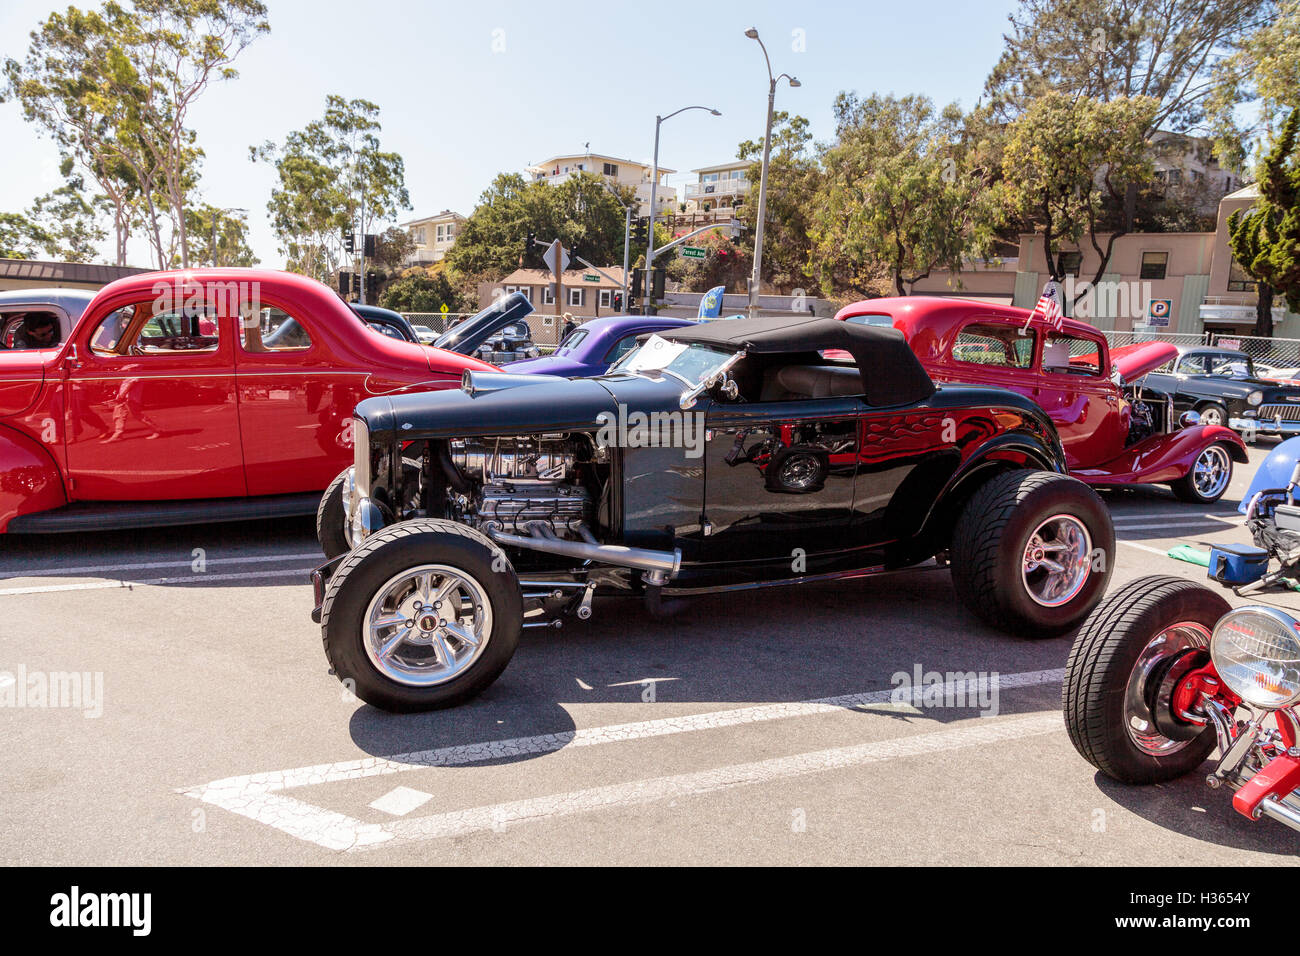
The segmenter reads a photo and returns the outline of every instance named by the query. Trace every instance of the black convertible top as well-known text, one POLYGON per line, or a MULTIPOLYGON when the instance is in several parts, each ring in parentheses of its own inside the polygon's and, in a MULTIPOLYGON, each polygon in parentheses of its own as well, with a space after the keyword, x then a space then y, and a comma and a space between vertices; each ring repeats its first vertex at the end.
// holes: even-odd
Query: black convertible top
POLYGON ((934 385, 901 333, 895 329, 854 324, 839 320, 811 317, 806 318, 766 317, 707 322, 693 326, 659 331, 660 336, 673 342, 706 344, 724 348, 743 349, 750 354, 777 353, 807 353, 835 349, 847 351, 853 356, 862 377, 867 404, 884 406, 922 401, 934 393, 934 385))

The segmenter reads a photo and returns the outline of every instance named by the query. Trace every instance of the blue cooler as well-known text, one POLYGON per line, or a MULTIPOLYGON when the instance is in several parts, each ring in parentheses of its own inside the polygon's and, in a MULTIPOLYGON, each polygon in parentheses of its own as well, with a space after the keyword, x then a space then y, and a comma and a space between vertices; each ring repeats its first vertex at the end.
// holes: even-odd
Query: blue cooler
POLYGON ((1269 553, 1266 549, 1244 544, 1231 544, 1211 547, 1208 577, 1224 584, 1239 586, 1259 580, 1266 572, 1269 561, 1269 553))

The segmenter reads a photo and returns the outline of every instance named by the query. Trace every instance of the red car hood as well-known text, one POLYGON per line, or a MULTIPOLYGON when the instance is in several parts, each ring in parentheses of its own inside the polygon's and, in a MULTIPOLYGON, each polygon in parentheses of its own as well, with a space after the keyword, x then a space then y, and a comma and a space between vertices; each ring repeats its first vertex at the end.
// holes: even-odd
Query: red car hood
POLYGON ((1111 362, 1117 366, 1124 382, 1131 382, 1160 366, 1174 359, 1178 353, 1174 345, 1163 342, 1140 342, 1110 350, 1111 362))

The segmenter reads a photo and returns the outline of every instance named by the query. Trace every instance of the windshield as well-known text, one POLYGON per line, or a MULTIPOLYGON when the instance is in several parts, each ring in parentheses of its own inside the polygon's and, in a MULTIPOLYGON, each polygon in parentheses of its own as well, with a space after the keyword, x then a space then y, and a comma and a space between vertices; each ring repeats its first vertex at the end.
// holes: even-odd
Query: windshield
POLYGON ((662 372, 671 374, 692 388, 705 381, 732 356, 735 352, 713 346, 698 344, 682 344, 671 342, 657 335, 651 335, 647 341, 627 354, 612 367, 610 371, 626 371, 635 373, 662 372))
POLYGON ((556 350, 557 353, 567 354, 572 349, 582 342, 588 336, 588 330, 579 328, 570 333, 562 342, 556 350))
POLYGON ((1243 379, 1255 377, 1255 370, 1249 358, 1237 356, 1231 357, 1213 357, 1210 361, 1210 373, 1231 378, 1243 379))

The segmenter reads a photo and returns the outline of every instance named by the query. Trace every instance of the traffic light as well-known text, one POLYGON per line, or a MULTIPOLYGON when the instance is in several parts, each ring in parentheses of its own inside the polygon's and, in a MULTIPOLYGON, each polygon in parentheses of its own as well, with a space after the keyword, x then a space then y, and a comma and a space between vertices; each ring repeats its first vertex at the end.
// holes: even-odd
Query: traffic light
POLYGON ((656 267, 653 269, 652 290, 651 298, 656 299, 662 299, 665 293, 666 267, 656 267))
POLYGON ((630 294, 632 298, 639 299, 643 296, 643 279, 645 270, 641 269, 634 269, 632 275, 632 280, 630 294))
POLYGON ((346 296, 351 291, 351 272, 340 271, 338 278, 338 290, 340 294, 346 296))
POLYGON ((367 258, 374 258, 376 247, 376 236, 372 234, 364 234, 363 256, 367 258))
POLYGON ((351 273, 351 279, 352 293, 359 295, 361 290, 361 277, 359 273, 351 273))
POLYGON ((649 222, 648 217, 644 217, 636 219, 633 224, 632 237, 633 242, 637 244, 647 244, 649 239, 649 222))
POLYGON ((345 252, 351 255, 355 253, 355 235, 348 231, 343 231, 342 236, 345 252))
POLYGON ((616 312, 621 312, 623 309, 623 296, 622 292, 615 292, 612 297, 613 309, 616 312))

